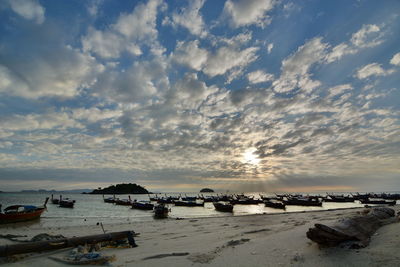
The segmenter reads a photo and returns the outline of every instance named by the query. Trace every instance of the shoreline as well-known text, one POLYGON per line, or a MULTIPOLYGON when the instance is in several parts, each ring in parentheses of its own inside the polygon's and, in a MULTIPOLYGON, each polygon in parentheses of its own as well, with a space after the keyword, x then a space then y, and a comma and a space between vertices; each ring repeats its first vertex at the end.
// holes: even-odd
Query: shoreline
MULTIPOLYGON (((120 249, 105 249, 100 252, 105 255, 115 255, 115 261, 111 262, 112 266, 253 266, 376 266, 380 263, 393 264, 400 262, 400 258, 396 255, 399 243, 400 227, 399 223, 387 225, 378 229, 367 248, 356 250, 337 248, 319 249, 317 244, 306 238, 306 231, 316 223, 328 224, 343 218, 358 214, 366 208, 339 208, 330 210, 299 211, 286 213, 256 214, 248 215, 203 217, 195 218, 156 220, 141 222, 132 221, 115 224, 110 224, 103 222, 104 229, 109 232, 132 230, 139 234, 135 239, 139 247, 120 249)), ((47 233, 53 235, 61 234, 66 237, 90 235, 102 233, 100 226, 92 225, 64 227, 42 227, 38 224, 27 227, 2 227, 3 234, 15 234, 26 235, 28 239, 40 233, 47 233)), ((66 266, 47 257, 50 255, 61 256, 71 249, 65 249, 38 254, 16 256, 19 260, 13 263, 6 263, 12 266, 66 266)), ((0 245, 13 244, 10 240, 0 239, 0 245)), ((400 209, 400 204, 392 207, 397 213, 400 209)))

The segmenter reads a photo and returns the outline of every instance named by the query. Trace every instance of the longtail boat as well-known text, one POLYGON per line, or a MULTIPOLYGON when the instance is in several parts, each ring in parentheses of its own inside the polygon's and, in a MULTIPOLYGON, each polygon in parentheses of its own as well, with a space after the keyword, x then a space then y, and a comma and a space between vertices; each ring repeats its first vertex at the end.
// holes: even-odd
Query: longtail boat
POLYGON ((165 218, 168 217, 169 210, 168 207, 164 206, 166 205, 162 203, 161 204, 157 204, 154 208, 154 218, 159 219, 165 218))
POLYGON ((216 210, 222 212, 233 212, 234 205, 229 203, 219 202, 213 202, 213 204, 216 210))
POLYGON ((396 200, 390 201, 391 200, 377 199, 371 199, 367 198, 369 199, 360 199, 359 201, 363 204, 375 204, 379 205, 383 204, 385 205, 394 206, 396 204, 396 200))
POLYGON ((115 202, 116 199, 114 194, 113 197, 111 197, 105 198, 103 194, 103 201, 106 203, 115 203, 115 202))
POLYGON ((51 203, 54 204, 58 205, 59 203, 59 199, 58 198, 54 198, 52 193, 51 198, 51 203))
POLYGON ((129 194, 128 199, 120 199, 116 198, 114 203, 117 205, 131 206, 132 204, 131 198, 129 194))
POLYGON ((141 200, 143 201, 136 201, 136 200, 132 202, 132 209, 149 210, 153 210, 154 206, 155 205, 149 202, 151 201, 147 201, 141 200))
POLYGON ((0 207, 0 224, 12 223, 19 222, 34 220, 40 218, 41 214, 45 211, 47 202, 48 202, 49 198, 47 197, 43 206, 23 205, 13 205, 8 207, 4 209, 4 212, 1 211, 1 204, 0 207))
POLYGON ((59 207, 68 208, 73 208, 75 203, 75 200, 72 200, 68 198, 63 199, 61 195, 60 194, 59 207))
POLYGON ((266 207, 281 209, 285 209, 286 208, 285 204, 280 201, 274 200, 265 200, 264 203, 266 207))

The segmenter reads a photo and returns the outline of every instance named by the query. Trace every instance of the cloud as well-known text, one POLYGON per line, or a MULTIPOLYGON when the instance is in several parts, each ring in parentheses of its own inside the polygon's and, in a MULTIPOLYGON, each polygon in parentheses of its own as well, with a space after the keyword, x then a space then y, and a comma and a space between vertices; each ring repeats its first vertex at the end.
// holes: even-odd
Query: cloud
POLYGON ((260 49, 256 47, 251 47, 241 50, 231 47, 222 47, 217 50, 215 54, 210 55, 203 70, 204 73, 209 76, 212 77, 219 75, 222 75, 234 68, 242 68, 246 66, 250 63, 257 59, 256 52, 260 49))
POLYGON ((383 43, 384 39, 383 40, 384 34, 379 26, 372 24, 364 24, 359 31, 352 34, 352 36, 348 42, 343 42, 332 48, 331 52, 327 54, 325 59, 327 63, 331 63, 340 59, 344 56, 359 53, 360 49, 367 48, 371 48, 379 45, 383 43))
POLYGON ((377 25, 371 24, 367 24, 369 25, 363 25, 361 29, 357 32, 353 34, 350 40, 350 42, 356 46, 357 47, 364 48, 377 46, 383 42, 381 30, 377 25))
POLYGON ((357 70, 357 73, 354 75, 359 79, 365 79, 372 76, 385 76, 393 73, 395 71, 391 69, 387 70, 386 70, 382 68, 381 64, 375 63, 371 63, 357 70))
POLYGON ((296 88, 301 88, 307 91, 310 91, 320 84, 318 81, 312 81, 308 72, 312 65, 322 61, 326 54, 326 51, 328 47, 328 44, 322 42, 322 37, 316 37, 306 42, 303 46, 299 47, 297 51, 282 61, 281 74, 278 80, 273 82, 273 86, 274 90, 281 93, 290 91, 296 88))
POLYGON ((202 17, 200 13, 200 9, 204 6, 205 0, 196 0, 192 1, 189 1, 189 5, 186 7, 182 7, 179 11, 172 14, 172 21, 165 20, 163 24, 170 24, 175 27, 181 26, 187 29, 191 34, 196 35, 202 37, 206 37, 207 33, 205 29, 205 25, 202 17))
POLYGON ((164 58, 160 57, 146 61, 135 61, 128 69, 121 71, 111 67, 98 76, 96 84, 93 85, 93 94, 122 103, 145 103, 152 98, 159 96, 159 93, 169 88, 169 79, 166 73, 167 65, 164 58))
POLYGON ((6 0, 14 12, 28 20, 32 20, 36 22, 37 24, 41 24, 44 22, 45 18, 45 9, 40 4, 37 0, 6 0))
POLYGON ((214 93, 218 90, 216 87, 208 87, 204 82, 199 80, 196 74, 192 73, 188 73, 180 80, 174 85, 176 90, 173 97, 173 101, 177 107, 178 106, 184 109, 197 109, 202 102, 210 95, 214 93))
POLYGON ((400 66, 400 53, 398 53, 394 55, 390 61, 390 64, 397 66, 400 66))
POLYGON ((268 54, 270 54, 274 46, 273 42, 272 44, 271 42, 269 45, 268 43, 267 50, 268 54))
POLYGON ((44 114, 36 114, 20 115, 16 114, 11 116, 1 116, 0 121, 3 129, 9 131, 32 131, 41 129, 45 129, 47 130, 56 128, 60 128, 64 129, 69 128, 80 128, 84 127, 80 123, 75 121, 68 113, 64 112, 49 112, 44 114))
POLYGON ((146 45, 152 47, 156 52, 158 44, 157 39, 158 31, 156 27, 157 13, 158 9, 162 4, 160 0, 151 0, 146 3, 148 4, 141 3, 136 6, 132 13, 126 14, 121 14, 115 24, 111 25, 107 30, 101 31, 89 27, 87 35, 83 36, 81 40, 84 52, 91 52, 103 58, 119 58, 122 52, 126 51, 137 56, 142 54, 141 46, 146 45))
POLYGON ((199 47, 199 41, 195 40, 187 43, 182 42, 178 42, 175 50, 171 56, 174 61, 180 64, 185 65, 195 70, 200 71, 204 66, 207 60, 208 56, 208 51, 199 47))
POLYGON ((261 70, 258 70, 247 74, 247 78, 250 83, 253 84, 266 82, 271 81, 275 78, 274 77, 272 74, 266 73, 265 72, 261 70))
POLYGON ((94 58, 86 54, 83 54, 76 50, 68 46, 61 46, 49 51, 40 51, 29 58, 19 58, 19 56, 12 56, 18 51, 14 51, 4 56, 6 65, 0 65, 0 92, 4 94, 18 96, 26 98, 38 98, 46 96, 70 98, 79 94, 80 90, 93 84, 97 74, 103 71, 103 66, 97 63, 94 58))
POLYGON ((328 89, 329 93, 329 97, 332 97, 340 94, 348 90, 352 90, 353 88, 351 84, 341 84, 343 85, 338 85, 330 88, 328 89))
POLYGON ((230 18, 230 22, 233 27, 238 28, 236 27, 248 26, 254 24, 260 27, 264 27, 270 23, 270 17, 266 14, 272 10, 276 2, 277 1, 271 0, 229 0, 225 3, 223 12, 230 18))

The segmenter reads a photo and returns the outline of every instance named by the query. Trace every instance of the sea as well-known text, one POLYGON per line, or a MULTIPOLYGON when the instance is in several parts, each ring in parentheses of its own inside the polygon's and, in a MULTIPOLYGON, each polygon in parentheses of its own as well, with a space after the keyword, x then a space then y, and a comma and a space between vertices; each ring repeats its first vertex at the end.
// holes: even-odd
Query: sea
MULTIPOLYGON (((154 220, 152 211, 148 211, 133 209, 129 206, 123 206, 103 202, 103 195, 97 195, 73 193, 62 193, 62 197, 72 199, 76 201, 74 208, 62 208, 49 202, 47 205, 47 210, 42 215, 39 221, 31 222, 34 223, 39 223, 41 227, 54 227, 56 224, 58 227, 105 224, 110 224, 136 222, 154 220)), ((277 209, 266 207, 262 204, 254 205, 235 205, 232 213, 227 213, 216 211, 212 203, 205 203, 204 207, 182 207, 170 205, 169 219, 186 218, 212 217, 231 216, 239 216, 257 214, 285 213, 316 210, 325 210, 343 208, 363 207, 364 205, 356 201, 353 203, 338 203, 324 202, 322 207, 287 206, 285 210, 277 209)), ((8 206, 20 204, 23 205, 34 205, 38 206, 43 204, 46 198, 52 195, 48 193, 3 193, 0 193, 0 203, 3 209, 8 206)), ((149 200, 149 195, 131 195, 132 200, 149 200)), ((258 198, 261 194, 265 196, 274 196, 274 194, 253 192, 244 194, 258 198)), ((182 196, 197 196, 199 193, 182 193, 182 196)), ((118 195, 117 197, 121 199, 128 199, 128 195, 118 195)), ((168 193, 167 196, 177 196, 181 193, 168 193)), ((216 193, 204 193, 204 196, 216 195, 216 193)), ((54 196, 59 197, 58 193, 54 196)), ((158 196, 165 196, 163 194, 158 196)))

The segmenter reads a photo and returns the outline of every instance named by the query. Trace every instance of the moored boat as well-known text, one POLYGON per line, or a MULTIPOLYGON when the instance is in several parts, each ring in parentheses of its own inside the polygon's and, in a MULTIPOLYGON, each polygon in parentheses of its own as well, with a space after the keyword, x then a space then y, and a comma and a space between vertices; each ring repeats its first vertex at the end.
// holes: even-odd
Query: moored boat
POLYGON ((161 204, 157 204, 154 208, 154 216, 156 219, 160 219, 168 217, 169 210, 168 207, 164 206, 166 205, 162 203, 161 204))
POLYGON ((127 197, 130 199, 120 199, 116 198, 114 203, 117 205, 121 205, 130 206, 132 205, 131 197, 129 196, 127 197))
POLYGON ((359 201, 363 204, 368 204, 387 205, 392 206, 396 204, 396 200, 390 201, 391 200, 377 199, 371 199, 367 198, 369 199, 360 199, 359 201))
POLYGON ((306 198, 289 198, 286 200, 281 201, 286 205, 290 205, 307 206, 322 206, 322 202, 318 200, 314 199, 306 198))
POLYGON ((47 202, 48 202, 49 198, 47 197, 43 206, 23 205, 13 205, 8 207, 4 209, 4 212, 1 211, 1 204, 0 207, 0 224, 12 223, 26 221, 34 220, 40 218, 41 214, 45 211, 47 202))
POLYGON ((190 201, 175 201, 173 202, 175 206, 182 206, 191 207, 204 206, 204 202, 190 201))
POLYGON ((266 207, 281 209, 285 209, 286 208, 285 204, 280 201, 266 200, 265 199, 264 203, 266 207))
POLYGON ((113 197, 111 197, 105 198, 103 194, 103 201, 106 203, 115 203, 115 202, 116 199, 114 194, 113 197))
POLYGON ((133 201, 132 204, 132 209, 151 210, 153 210, 154 206, 150 201, 133 201))
POLYGON ((75 200, 72 200, 68 198, 63 199, 61 195, 60 196, 59 203, 59 207, 68 208, 73 208, 75 203, 75 200))
POLYGON ((51 203, 57 205, 59 204, 59 199, 58 198, 54 198, 52 193, 51 198, 51 203))
POLYGON ((216 210, 222 212, 233 212, 234 205, 229 203, 219 202, 213 202, 213 204, 216 210))

